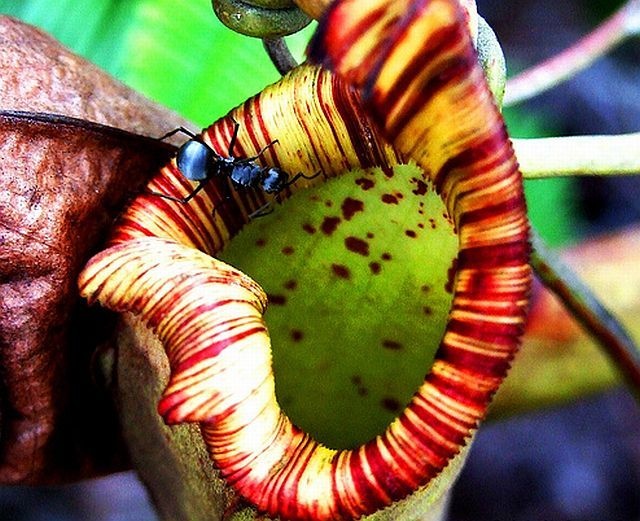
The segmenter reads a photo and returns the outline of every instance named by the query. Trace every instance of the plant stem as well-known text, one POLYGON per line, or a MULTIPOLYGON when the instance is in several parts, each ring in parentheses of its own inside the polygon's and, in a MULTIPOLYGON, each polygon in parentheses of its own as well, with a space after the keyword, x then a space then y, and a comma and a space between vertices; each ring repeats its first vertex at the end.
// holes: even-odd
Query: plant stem
POLYGON ((594 176, 635 175, 640 174, 640 132, 635 133, 615 135, 579 136, 526 139, 513 139, 513 145, 525 179, 539 179, 556 177, 586 175, 594 176))
POLYGON ((537 95, 559 84, 577 73, 614 48, 630 36, 640 33, 640 0, 629 0, 615 13, 593 31, 565 50, 535 66, 528 69, 508 80, 504 101, 504 106, 514 105, 537 95))
POLYGON ((262 40, 265 49, 272 62, 280 74, 284 75, 298 65, 295 59, 290 51, 284 38, 265 38, 262 40))
POLYGON ((602 347, 621 372, 636 397, 640 402, 640 350, 619 321, 600 301, 583 281, 549 249, 536 232, 532 230, 531 239, 533 249, 531 263, 536 273, 545 286, 561 299, 565 306, 602 347))

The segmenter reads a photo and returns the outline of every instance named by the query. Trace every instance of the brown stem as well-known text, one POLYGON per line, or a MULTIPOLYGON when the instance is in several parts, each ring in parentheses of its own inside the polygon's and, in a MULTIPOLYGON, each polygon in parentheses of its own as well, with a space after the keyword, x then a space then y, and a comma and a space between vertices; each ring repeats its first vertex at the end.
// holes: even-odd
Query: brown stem
POLYGON ((284 75, 297 66, 298 64, 289 49, 284 38, 263 38, 263 43, 264 47, 272 62, 280 74, 284 75))

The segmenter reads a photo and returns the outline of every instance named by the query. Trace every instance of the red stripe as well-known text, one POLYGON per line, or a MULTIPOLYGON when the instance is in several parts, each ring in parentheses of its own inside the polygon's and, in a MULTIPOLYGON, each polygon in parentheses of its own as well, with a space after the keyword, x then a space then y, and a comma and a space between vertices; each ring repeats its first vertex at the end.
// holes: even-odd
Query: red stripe
POLYGON ((343 501, 343 495, 339 490, 337 482, 338 478, 343 476, 342 475, 343 466, 339 467, 342 463, 343 459, 340 455, 344 455, 346 451, 336 452, 331 463, 331 473, 332 481, 331 490, 335 505, 335 509, 339 519, 348 519, 353 517, 351 511, 343 501))
MULTIPOLYGON (((489 344, 496 344, 500 347, 500 351, 513 345, 513 338, 518 335, 523 326, 519 324, 496 323, 488 321, 483 322, 450 318, 447 330, 451 332, 489 344)), ((450 348, 455 349, 452 345, 450 348)))
MULTIPOLYGON (((458 380, 451 381, 441 374, 431 373, 429 376, 429 380, 440 392, 459 403, 462 406, 468 406, 474 409, 481 409, 488 397, 488 393, 480 387, 476 385, 478 380, 486 377, 477 373, 473 373, 470 369, 465 370, 469 380, 462 383, 458 380)), ((495 382, 496 377, 488 377, 493 382, 495 382)))
POLYGON ((512 242, 483 246, 468 247, 460 250, 458 254, 458 263, 457 267, 458 271, 465 269, 487 270, 496 268, 517 267, 527 263, 529 255, 529 244, 521 240, 513 240, 512 242))
MULTIPOLYGON (((469 70, 474 65, 475 55, 456 56, 439 64, 439 70, 433 71, 417 90, 413 92, 414 98, 407 102, 399 113, 395 115, 390 125, 387 121, 386 134, 391 141, 395 140, 398 135, 416 115, 416 106, 424 107, 438 94, 452 85, 463 82, 468 74, 469 70)), ((442 49, 433 49, 433 56, 418 54, 411 63, 412 74, 416 74, 432 60, 436 58, 436 54, 442 52, 456 42, 453 38, 459 38, 459 31, 449 31, 441 30, 435 36, 444 39, 441 43, 442 49), (452 38, 451 40, 445 40, 445 38, 452 38)), ((400 100, 400 96, 404 93, 397 87, 394 93, 396 98, 387 97, 379 102, 379 108, 384 107, 383 117, 389 113, 400 100)))
POLYGON ((207 347, 194 354, 190 354, 179 364, 171 368, 175 374, 186 370, 200 362, 210 358, 214 358, 226 348, 246 338, 255 334, 260 334, 266 332, 266 329, 263 325, 246 330, 241 333, 216 341, 207 347))
POLYGON ((461 227, 466 225, 475 223, 492 218, 498 217, 504 214, 514 214, 519 217, 521 214, 521 210, 525 203, 524 192, 516 192, 512 195, 496 204, 490 204, 484 207, 462 213, 458 220, 458 225, 461 227))
MULTIPOLYGON (((412 438, 413 443, 418 446, 420 450, 414 456, 420 468, 420 478, 416 485, 425 483, 439 472, 444 466, 451 455, 449 450, 434 441, 429 433, 424 431, 411 421, 406 415, 402 415, 399 420, 402 425, 412 438)), ((418 410, 414 402, 409 407, 420 419, 436 430, 437 425, 431 425, 429 419, 430 415, 425 414, 423 410, 418 410)))
POLYGON ((354 450, 351 455, 349 468, 357 494, 360 500, 354 513, 358 516, 365 514, 363 513, 374 511, 381 508, 387 504, 380 495, 376 493, 376 489, 370 481, 364 471, 365 465, 362 460, 360 450, 354 450))
MULTIPOLYGON (((508 138, 504 124, 496 124, 491 128, 490 132, 481 138, 476 138, 476 143, 471 143, 469 147, 462 150, 448 159, 437 172, 433 178, 434 187, 437 193, 441 193, 444 184, 454 170, 469 170, 477 163, 481 163, 497 154, 496 162, 502 158, 506 159, 512 156, 512 152, 510 147, 505 147, 505 142, 508 138)), ((487 165, 487 172, 491 172, 491 168, 487 165)), ((497 163, 489 163, 494 166, 497 163)))
MULTIPOLYGON (((366 457, 369 462, 377 481, 386 494, 390 496, 392 501, 396 501, 406 496, 412 489, 412 484, 404 481, 385 460, 380 452, 379 446, 374 439, 365 446, 366 457)), ((391 457, 394 457, 395 451, 391 450, 391 457)), ((388 445, 384 445, 389 449, 388 445)))
POLYGON ((340 65, 333 60, 344 55, 344 49, 350 49, 379 19, 383 17, 386 11, 386 6, 382 6, 375 10, 369 12, 365 17, 361 18, 354 24, 348 5, 347 9, 343 9, 339 2, 334 2, 333 7, 328 8, 323 17, 324 20, 331 20, 332 23, 320 24, 318 31, 310 43, 307 53, 310 59, 317 63, 321 63, 330 69, 336 69, 340 65))
POLYGON ((427 430, 423 430, 418 426, 409 421, 405 425, 414 433, 416 441, 436 458, 439 466, 444 463, 450 456, 451 448, 447 445, 462 445, 468 434, 469 425, 461 424, 460 420, 452 417, 447 413, 438 408, 433 402, 424 400, 431 408, 435 410, 447 419, 447 421, 443 421, 432 412, 421 404, 419 400, 414 400, 409 407, 421 421, 437 432, 437 433, 449 443, 437 442, 427 430))
MULTIPOLYGON (((389 163, 380 145, 380 140, 373 132, 370 118, 362 111, 360 98, 352 89, 348 89, 338 76, 332 76, 332 96, 331 101, 347 128, 350 143, 358 159, 359 164, 348 166, 363 168, 373 167, 390 168, 389 163)), ((336 143, 340 143, 342 139, 335 135, 336 143)))
POLYGON ((510 367, 511 362, 514 353, 505 353, 507 356, 495 357, 484 355, 474 352, 467 351, 463 349, 451 346, 447 346, 440 349, 438 358, 443 361, 455 366, 469 368, 480 374, 488 376, 501 377, 505 375, 510 367))

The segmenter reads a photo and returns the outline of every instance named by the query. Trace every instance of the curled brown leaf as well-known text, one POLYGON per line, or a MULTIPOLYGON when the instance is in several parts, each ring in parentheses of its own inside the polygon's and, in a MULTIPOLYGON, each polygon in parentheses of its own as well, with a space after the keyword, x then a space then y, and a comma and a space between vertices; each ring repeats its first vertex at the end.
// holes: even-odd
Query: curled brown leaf
POLYGON ((87 309, 78 301, 75 280, 81 267, 100 242, 127 199, 141 189, 142 183, 165 161, 173 148, 156 140, 137 135, 157 136, 186 122, 109 77, 94 66, 71 53, 42 32, 10 18, 0 17, 0 236, 0 483, 51 483, 95 475, 121 467, 125 462, 117 425, 106 388, 96 382, 101 362, 109 366, 108 333, 104 318, 87 309), (116 130, 115 125, 137 134, 116 130), (74 118, 51 116, 52 112, 74 118))

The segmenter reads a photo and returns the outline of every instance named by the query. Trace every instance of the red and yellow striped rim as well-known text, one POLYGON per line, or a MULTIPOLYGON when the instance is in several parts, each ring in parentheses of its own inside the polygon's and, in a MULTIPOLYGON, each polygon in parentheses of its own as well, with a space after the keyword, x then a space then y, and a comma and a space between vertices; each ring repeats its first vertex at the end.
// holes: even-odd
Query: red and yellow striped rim
MULTIPOLYGON (((353 1, 335 2, 322 23, 311 49, 311 57, 332 68, 360 91, 362 98, 333 74, 305 65, 229 114, 241 124, 237 154, 251 155, 277 137, 279 144, 268 149, 262 160, 291 172, 338 174, 350 168, 399 164, 401 157, 416 161, 441 195, 460 235, 453 307, 434 365, 409 405, 383 434, 356 449, 338 451, 322 446, 292 424, 277 405, 271 363, 271 347, 263 317, 267 299, 259 286, 241 273, 213 257, 247 221, 247 215, 264 204, 260 192, 237 192, 229 204, 224 180, 213 182, 187 205, 142 194, 128 210, 114 232, 109 248, 92 259, 79 279, 81 294, 110 308, 136 312, 161 338, 171 362, 172 376, 158 408, 168 422, 199 421, 209 452, 225 478, 240 494, 263 512, 286 519, 354 519, 400 500, 435 477, 466 442, 507 371, 522 332, 530 282, 528 228, 520 174, 501 119, 482 76, 462 12, 456 1, 381 1, 364 3, 353 1), (369 115, 396 148, 389 146, 371 126, 369 115)), ((171 162, 150 182, 149 189, 182 197, 192 189, 171 162)), ((202 139, 224 154, 233 129, 230 116, 207 128, 202 139)))

